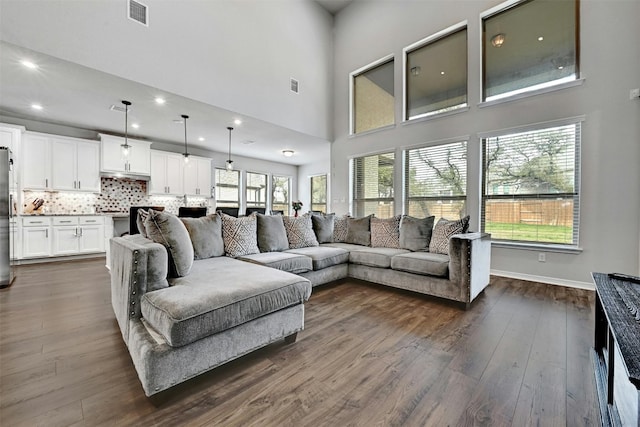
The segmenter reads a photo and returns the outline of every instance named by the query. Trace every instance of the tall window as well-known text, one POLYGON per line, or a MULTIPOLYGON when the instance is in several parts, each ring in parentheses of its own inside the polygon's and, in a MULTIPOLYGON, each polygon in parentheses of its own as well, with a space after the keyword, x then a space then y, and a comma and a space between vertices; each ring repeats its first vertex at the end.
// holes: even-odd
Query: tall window
POLYGON ((413 45, 405 49, 406 60, 405 77, 405 120, 409 120, 429 116, 462 108, 467 106, 467 34, 466 23, 446 30, 413 45))
POLYGON ((225 169, 220 169, 216 168, 215 171, 216 195, 216 207, 239 207, 240 172, 236 170, 229 171, 225 169))
POLYGON ((380 154, 352 159, 352 168, 353 174, 352 178, 353 190, 353 215, 359 217, 373 214, 380 218, 388 218, 394 216, 394 153, 380 154))
POLYGON ((405 154, 405 180, 406 214, 416 217, 436 216, 436 220, 441 218, 452 219, 459 219, 466 215, 467 154, 467 145, 465 141, 464 141, 407 150, 405 154))
POLYGON ((326 213, 327 209, 327 174, 323 175, 313 176, 310 178, 311 198, 311 211, 320 211, 326 213))
POLYGON ((290 177, 278 176, 274 175, 272 178, 272 205, 271 210, 278 211, 282 211, 285 215, 289 215, 290 203, 291 203, 290 196, 290 177))
POLYGON ((578 16, 579 2, 575 0, 524 0, 488 12, 482 17, 483 37, 483 100, 490 101, 575 80, 579 77, 579 23, 578 16))
POLYGON ((246 207, 251 208, 266 208, 267 184, 267 175, 249 172, 246 172, 246 207))
POLYGON ((352 84, 352 103, 351 110, 352 116, 351 133, 355 134, 395 124, 394 107, 394 59, 379 62, 351 74, 352 84))
POLYGON ((519 132, 486 136, 483 140, 483 196, 481 222, 482 230, 491 233, 494 240, 500 240, 568 245, 578 245, 579 216, 580 122, 574 120, 540 128, 528 129, 519 132))

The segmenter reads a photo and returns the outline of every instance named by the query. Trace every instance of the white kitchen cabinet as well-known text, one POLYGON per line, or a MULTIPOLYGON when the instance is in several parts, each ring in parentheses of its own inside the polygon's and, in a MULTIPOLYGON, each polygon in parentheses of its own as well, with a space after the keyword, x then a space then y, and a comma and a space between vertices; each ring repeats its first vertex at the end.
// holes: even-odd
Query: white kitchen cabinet
POLYGON ((81 216, 79 219, 79 230, 80 234, 79 245, 79 253, 103 252, 105 251, 104 230, 104 216, 81 216))
POLYGON ((124 138, 108 135, 100 134, 101 144, 101 171, 111 173, 131 174, 145 176, 149 176, 151 167, 150 150, 150 142, 128 139, 128 144, 130 147, 128 155, 124 155, 122 149, 122 144, 124 144, 124 138))
POLYGON ((29 217, 23 218, 22 227, 22 257, 26 258, 51 257, 51 222, 49 217, 29 217))
POLYGON ((73 255, 78 253, 79 249, 79 241, 78 226, 52 226, 52 256, 69 255, 73 255))
POLYGON ((22 172, 22 186, 24 189, 37 190, 52 190, 51 167, 51 147, 49 139, 47 135, 26 132, 23 136, 22 141, 21 159, 19 168, 22 172))
POLYGON ((179 195, 184 194, 183 174, 184 162, 184 157, 180 154, 173 153, 155 150, 151 150, 151 173, 149 189, 150 194, 179 195))
POLYGON ((67 139, 51 138, 52 172, 53 190, 70 191, 100 192, 99 147, 99 143, 95 142, 67 139))
POLYGON ((190 156, 189 163, 184 165, 184 193, 188 195, 204 196, 209 197, 211 196, 211 159, 193 156, 190 156))

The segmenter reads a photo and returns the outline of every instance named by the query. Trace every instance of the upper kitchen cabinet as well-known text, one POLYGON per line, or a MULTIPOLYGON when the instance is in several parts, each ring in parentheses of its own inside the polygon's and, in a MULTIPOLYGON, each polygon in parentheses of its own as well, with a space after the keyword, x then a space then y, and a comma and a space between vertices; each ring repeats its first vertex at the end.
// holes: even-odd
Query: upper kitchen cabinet
POLYGON ((130 147, 126 156, 123 151, 124 138, 104 134, 100 134, 101 144, 101 172, 146 176, 147 178, 150 174, 150 149, 151 143, 146 141, 133 140, 129 138, 127 142, 130 147))
POLYGON ((99 193, 101 190, 101 185, 99 169, 99 162, 100 156, 99 143, 94 141, 79 140, 75 140, 63 138, 51 138, 52 175, 53 187, 56 190, 67 191, 82 191, 99 193))
POLYGON ((194 156, 190 156, 188 163, 184 165, 184 194, 210 197, 212 184, 211 183, 211 160, 212 159, 194 156))
POLYGON ((95 141, 64 137, 32 132, 26 132, 22 141, 22 150, 19 168, 22 172, 22 188, 29 190, 82 191, 89 192, 100 192, 99 154, 99 144, 95 141))
POLYGON ((155 150, 151 150, 151 170, 149 190, 149 194, 155 194, 180 195, 184 194, 183 175, 183 167, 184 163, 183 156, 179 154, 155 150))

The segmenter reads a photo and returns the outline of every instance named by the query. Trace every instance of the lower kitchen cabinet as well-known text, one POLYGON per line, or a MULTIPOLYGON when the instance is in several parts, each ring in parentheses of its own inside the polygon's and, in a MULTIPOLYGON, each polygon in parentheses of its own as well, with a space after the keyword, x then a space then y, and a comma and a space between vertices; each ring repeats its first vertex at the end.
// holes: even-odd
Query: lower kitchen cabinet
POLYGON ((41 217, 23 217, 22 234, 23 245, 22 258, 39 258, 104 252, 104 216, 55 216, 49 217, 43 216, 41 217))

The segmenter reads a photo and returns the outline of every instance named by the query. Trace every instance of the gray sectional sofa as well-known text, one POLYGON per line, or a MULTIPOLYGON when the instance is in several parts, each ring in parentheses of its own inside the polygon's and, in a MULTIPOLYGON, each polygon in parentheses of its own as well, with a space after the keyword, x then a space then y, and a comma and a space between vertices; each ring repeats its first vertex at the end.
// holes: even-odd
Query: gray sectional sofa
MULTIPOLYGON (((304 303, 311 295, 312 287, 350 277, 460 302, 467 307, 489 283, 490 235, 478 233, 451 234, 462 224, 451 222, 445 232, 446 254, 428 252, 423 235, 418 237, 419 249, 411 243, 400 245, 396 241, 409 241, 413 236, 399 235, 402 228, 400 216, 394 229, 393 220, 374 220, 398 231, 398 236, 384 232, 381 241, 378 233, 366 230, 363 219, 319 217, 319 226, 306 215, 299 218, 255 216, 234 219, 224 216, 212 215, 198 219, 179 219, 171 214, 149 211, 139 224, 146 230, 143 234, 111 238, 111 277, 112 303, 115 315, 146 395, 150 396, 254 350, 281 339, 291 343, 304 327, 304 303), (364 241, 367 232, 371 246, 351 243, 364 241), (391 244, 404 247, 379 247, 380 242, 391 244), (346 232, 359 229, 359 234, 349 236, 346 232), (324 226, 333 221, 330 234, 324 226), (337 221, 346 222, 338 227, 337 221)), ((443 231, 438 222, 433 232, 443 231)), ((369 219, 370 230, 375 230, 373 220, 369 219)))

